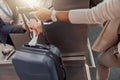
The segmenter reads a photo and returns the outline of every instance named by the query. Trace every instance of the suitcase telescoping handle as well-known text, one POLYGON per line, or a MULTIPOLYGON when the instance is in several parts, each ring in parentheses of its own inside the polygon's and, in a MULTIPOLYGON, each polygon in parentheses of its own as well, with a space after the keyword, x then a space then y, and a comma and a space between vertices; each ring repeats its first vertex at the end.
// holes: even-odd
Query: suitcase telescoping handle
POLYGON ((29 21, 30 17, 29 19, 30 16, 26 16, 26 14, 29 15, 28 13, 31 9, 30 10, 23 8, 19 7, 15 7, 17 8, 17 11, 21 16, 26 29, 26 32, 28 36, 31 40, 28 44, 30 45, 34 45, 34 47, 37 43, 38 35, 36 38, 35 33, 35 31, 34 31, 31 33, 29 29, 29 21))
POLYGON ((28 34, 31 39, 28 44, 28 45, 35 46, 36 46, 37 42, 38 36, 35 35, 35 30, 33 30, 32 34, 29 29, 29 19, 27 19, 31 16, 26 16, 30 14, 26 13, 28 14, 23 13, 21 14, 25 25, 27 31, 25 31, 29 33, 28 34), (26 21, 25 19, 26 17, 26 21))
POLYGON ((50 43, 49 39, 48 38, 46 30, 45 30, 43 22, 38 19, 38 18, 33 16, 28 13, 30 11, 26 12, 20 10, 22 9, 19 10, 18 8, 18 11, 21 15, 26 28, 26 31, 30 38, 31 40, 33 36, 31 35, 34 35, 30 32, 29 27, 29 23, 28 23, 31 17, 32 17, 37 20, 37 22, 41 24, 42 26, 42 30, 43 30, 42 34, 41 34, 45 41, 45 44, 49 45, 50 43), (26 19, 27 17, 27 21, 26 19), (25 17, 26 17, 26 18, 25 19, 25 17))
POLYGON ((26 33, 28 34, 30 39, 33 38, 31 36, 32 34, 30 32, 27 21, 25 18, 24 13, 26 12, 22 9, 24 8, 16 7, 19 14, 21 14, 22 19, 26 29, 26 33))

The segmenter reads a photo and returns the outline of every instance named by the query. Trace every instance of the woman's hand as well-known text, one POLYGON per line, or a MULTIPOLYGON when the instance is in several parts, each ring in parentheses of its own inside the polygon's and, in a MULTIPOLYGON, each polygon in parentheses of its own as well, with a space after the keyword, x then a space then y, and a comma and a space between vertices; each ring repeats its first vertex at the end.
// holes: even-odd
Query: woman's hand
POLYGON ((30 31, 31 32, 35 31, 36 36, 40 34, 41 32, 42 34, 42 27, 41 23, 39 23, 34 19, 30 19, 30 23, 29 27, 30 31))
POLYGON ((51 16, 52 10, 45 8, 40 8, 36 11, 35 11, 29 13, 35 16, 39 18, 37 19, 40 19, 42 21, 46 21, 51 20, 51 16))

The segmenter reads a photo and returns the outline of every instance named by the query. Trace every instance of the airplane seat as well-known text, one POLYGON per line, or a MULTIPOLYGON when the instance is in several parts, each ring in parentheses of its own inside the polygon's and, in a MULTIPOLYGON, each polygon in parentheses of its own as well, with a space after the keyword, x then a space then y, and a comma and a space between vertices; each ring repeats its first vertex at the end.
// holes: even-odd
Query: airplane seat
MULTIPOLYGON (((87 33, 88 25, 86 24, 75 24, 60 22, 55 22, 53 23, 48 25, 44 25, 44 27, 46 31, 47 37, 50 43, 55 45, 59 48, 62 53, 62 58, 66 68, 67 76, 67 80, 90 80, 90 76, 88 67, 86 67, 86 54, 88 53, 87 42, 87 33)), ((89 0, 53 0, 53 6, 55 9, 56 10, 67 10, 76 9, 85 8, 89 8, 89 0)), ((40 43, 44 43, 43 37, 41 36, 40 35, 38 42, 40 43)))

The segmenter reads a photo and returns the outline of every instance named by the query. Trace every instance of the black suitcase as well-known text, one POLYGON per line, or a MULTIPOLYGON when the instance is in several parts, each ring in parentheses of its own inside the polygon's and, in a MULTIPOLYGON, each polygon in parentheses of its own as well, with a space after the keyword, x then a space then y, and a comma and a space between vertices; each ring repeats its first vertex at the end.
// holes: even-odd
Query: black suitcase
POLYGON ((65 80, 66 78, 64 67, 63 63, 61 59, 61 54, 59 50, 55 46, 51 45, 47 46, 49 45, 43 45, 39 44, 35 46, 24 45, 21 49, 16 51, 15 54, 12 59, 12 62, 18 75, 20 79, 21 80, 65 80))

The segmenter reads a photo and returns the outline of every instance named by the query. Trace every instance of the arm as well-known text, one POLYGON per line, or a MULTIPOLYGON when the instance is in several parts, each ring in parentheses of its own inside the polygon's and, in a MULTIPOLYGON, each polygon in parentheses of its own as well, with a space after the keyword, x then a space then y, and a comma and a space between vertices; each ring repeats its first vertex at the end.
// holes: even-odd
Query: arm
POLYGON ((120 0, 104 0, 103 2, 97 5, 97 6, 90 9, 83 9, 73 10, 69 11, 69 18, 71 23, 75 23, 79 24, 80 23, 91 24, 98 23, 102 21, 110 20, 120 17, 119 13, 120 15, 120 8, 119 10, 120 4, 120 0))
MULTIPOLYGON (((56 12, 56 16, 58 21, 69 22, 75 24, 96 24, 102 21, 110 20, 115 18, 120 17, 120 8, 119 10, 120 4, 120 0, 106 0, 102 2, 103 3, 97 4, 99 5, 90 9, 79 9, 67 11, 58 11, 56 12)), ((44 9, 45 8, 41 8, 37 11, 32 13, 32 14, 36 15, 39 19, 44 21, 52 19, 51 18, 52 10, 44 9)))
POLYGON ((24 33, 26 30, 24 23, 23 25, 5 25, 9 27, 10 27, 10 33, 24 33))
POLYGON ((25 31, 22 26, 14 25, 8 25, 4 24, 4 23, 1 19, 0 17, 0 42, 6 43, 8 35, 10 34, 8 33, 15 33, 24 32, 25 31))
POLYGON ((25 32, 26 28, 25 29, 25 25, 9 25, 4 23, 0 17, 0 31, 5 34, 14 33, 20 33, 25 32))

